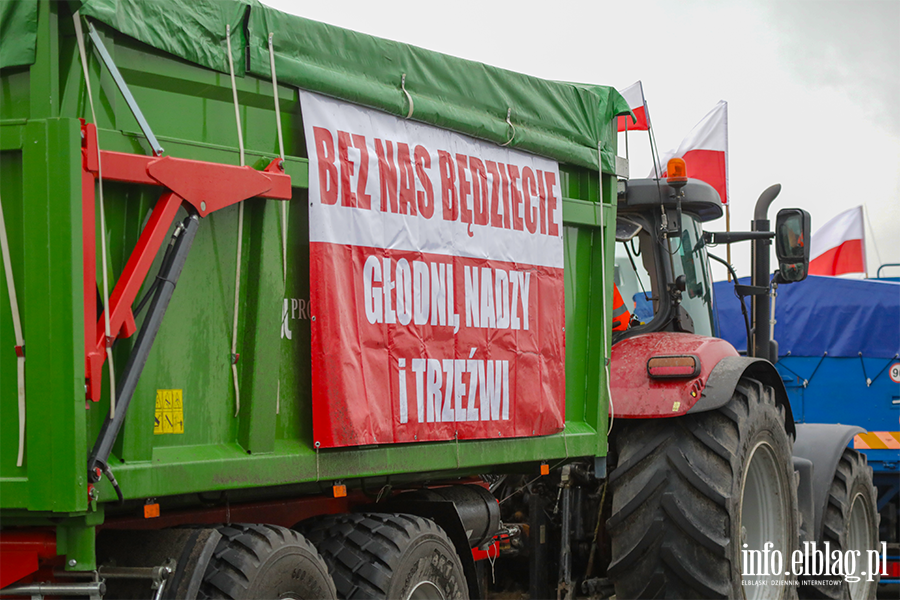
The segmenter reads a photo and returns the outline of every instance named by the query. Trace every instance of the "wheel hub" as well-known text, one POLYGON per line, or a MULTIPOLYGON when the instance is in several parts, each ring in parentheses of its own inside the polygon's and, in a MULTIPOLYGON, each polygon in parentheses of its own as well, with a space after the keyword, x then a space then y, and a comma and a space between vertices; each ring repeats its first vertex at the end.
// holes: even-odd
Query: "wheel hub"
MULTIPOLYGON (((846 551, 858 551, 860 557, 865 557, 867 552, 875 546, 875 541, 872 537, 869 525, 871 519, 868 503, 861 493, 857 493, 853 498, 848 518, 847 545, 846 551)), ((867 599, 870 595, 870 586, 874 585, 873 581, 867 581, 868 574, 864 576, 860 573, 856 573, 860 580, 854 582, 848 581, 850 597, 852 600, 867 599)))
POLYGON ((781 597, 784 590, 782 582, 786 579, 790 561, 786 523, 791 522, 787 511, 786 484, 780 474, 775 451, 767 441, 760 441, 749 454, 743 482, 741 502, 741 560, 743 581, 750 581, 751 585, 744 586, 744 597, 748 600, 763 600, 781 597), (774 559, 780 555, 780 561, 774 559))
POLYGON ((423 581, 416 584, 407 597, 406 600, 446 600, 444 595, 440 589, 431 581, 423 581))

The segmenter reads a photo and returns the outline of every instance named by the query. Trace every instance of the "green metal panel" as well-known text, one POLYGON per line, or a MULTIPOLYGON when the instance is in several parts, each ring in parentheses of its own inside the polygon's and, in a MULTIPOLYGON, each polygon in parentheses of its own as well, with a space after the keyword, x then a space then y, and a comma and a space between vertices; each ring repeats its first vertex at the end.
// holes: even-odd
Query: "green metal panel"
MULTIPOLYGON (((15 466, 18 449, 17 365, 14 356, 6 356, 16 343, 11 316, 9 297, 7 293, 7 273, 0 267, 0 340, 0 348, 8 349, 0 355, 0 434, 0 479, 3 483, 3 505, 27 506, 27 483, 26 470, 15 466), (15 505, 6 499, 8 493, 16 498, 15 505)), ((14 250, 23 248, 22 151, 7 150, 0 152, 0 193, 11 252, 12 268, 20 295, 24 278, 24 252, 14 250)), ((7 132, 14 128, 24 131, 24 127, 12 126, 0 126, 0 137, 5 143, 15 138, 21 143, 21 136, 7 132)), ((24 313, 28 308, 23 306, 19 309, 24 313)))
MULTIPOLYGON (((245 490, 246 495, 270 493, 272 487, 292 485, 306 493, 320 489, 316 483, 386 475, 411 480, 491 470, 521 470, 538 461, 606 455, 607 389, 602 363, 609 353, 610 292, 616 178, 571 165, 562 165, 566 307, 566 430, 548 437, 361 447, 316 452, 311 425, 307 163, 297 91, 284 85, 279 89, 287 162, 294 189, 288 212, 287 280, 283 278, 280 202, 255 199, 245 202, 239 308, 238 364, 241 404, 237 417, 230 362, 238 221, 237 205, 204 218, 137 390, 110 463, 127 498, 160 497, 220 490, 245 490), (157 390, 181 390, 185 433, 154 434, 157 390), (598 248, 604 243, 609 260, 603 261, 598 248)), ((104 372, 102 401, 85 409, 84 388, 79 117, 91 119, 67 5, 40 3, 48 18, 39 30, 35 65, 0 71, 0 192, 6 213, 27 345, 28 438, 26 466, 15 468, 15 365, 8 299, 0 293, 0 501, 3 523, 24 522, 18 508, 57 514, 87 512, 86 461, 108 407, 108 379, 104 372)), ((231 164, 239 160, 229 77, 176 58, 100 25, 104 41, 168 155, 231 164)), ((119 276, 160 189, 104 182, 111 278, 119 276)), ((237 80, 249 164, 260 168, 275 156, 277 144, 271 82, 247 75, 237 80)), ((148 146, 108 74, 91 55, 89 68, 104 149, 149 154, 148 146)), ((120 340, 114 349, 116 369, 124 367, 133 340, 120 340)), ((98 485, 103 503, 116 497, 106 481, 98 485)))
MULTIPOLYGON (((20 258, 22 268, 16 277, 26 348, 26 378, 27 412, 25 465, 13 471, 17 478, 26 478, 28 485, 13 495, 2 494, 4 505, 27 507, 33 510, 73 511, 86 509, 87 493, 83 464, 86 459, 84 413, 83 305, 81 298, 81 218, 80 133, 78 120, 73 119, 29 120, 24 134, 21 167, 22 192, 20 196, 3 194, 4 207, 20 204, 21 242, 11 248, 11 254, 20 258)), ((14 392, 9 403, 4 395, 3 437, 18 440, 17 421, 11 417, 17 413, 14 392)), ((6 361, 3 380, 15 386, 16 377, 6 361)), ((3 462, 15 461, 16 452, 3 455, 3 462)), ((4 475, 11 470, 5 464, 4 475)))

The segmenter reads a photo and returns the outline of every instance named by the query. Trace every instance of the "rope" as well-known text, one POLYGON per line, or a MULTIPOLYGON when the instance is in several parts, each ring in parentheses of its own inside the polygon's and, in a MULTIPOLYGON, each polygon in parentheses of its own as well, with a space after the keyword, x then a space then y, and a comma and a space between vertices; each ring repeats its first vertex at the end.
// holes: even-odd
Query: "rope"
MULTIPOLYGON (((543 475, 539 475, 521 486, 505 497, 497 503, 502 504, 526 488, 539 479, 543 475)), ((562 459, 555 464, 550 467, 551 471, 556 469, 559 466, 564 463, 568 459, 562 459)))
MULTIPOLYGON (((277 79, 274 59, 273 40, 274 33, 269 33, 268 42, 270 61, 270 67, 272 75, 273 95, 275 105, 276 129, 278 139, 280 156, 283 165, 285 160, 285 156, 282 127, 280 113, 280 107, 277 86, 277 79)), ((283 270, 283 277, 286 285, 287 265, 287 203, 281 202, 282 246, 283 270)))
POLYGON ((103 190, 102 166, 99 139, 99 130, 93 100, 80 15, 77 10, 73 15, 77 42, 79 50, 93 123, 97 130, 97 150, 98 172, 99 205, 101 236, 101 256, 104 311, 104 329, 106 353, 109 366, 110 390, 110 420, 115 420, 116 414, 116 395, 115 372, 112 351, 112 340, 109 310, 108 256, 106 233, 105 208, 103 190))
POLYGON ((23 466, 24 452, 26 415, 25 404, 25 358, 24 349, 25 343, 22 331, 20 314, 18 305, 10 256, 6 226, 1 203, 0 205, 0 250, 2 250, 2 259, 5 272, 16 344, 17 366, 17 381, 19 434, 18 443, 18 453, 16 467, 23 466))
POLYGON ((491 550, 496 545, 490 544, 487 550, 487 557, 491 567, 491 571, 492 583, 494 584, 496 583, 495 574, 495 564, 500 552, 499 547, 499 543, 496 547, 497 549, 497 553, 495 556, 491 556, 491 550))
POLYGON ((516 131, 515 127, 511 121, 511 107, 509 107, 507 113, 506 122, 511 132, 509 139, 504 143, 499 146, 505 147, 511 143, 515 137, 516 131))
MULTIPOLYGON (((273 95, 275 107, 276 127, 280 156, 283 166, 285 161, 285 157, 278 91, 277 86, 277 78, 274 57, 273 40, 274 34, 270 32, 268 38, 268 44, 270 63, 270 68, 272 76, 273 95)), ((287 213, 288 207, 286 202, 281 202, 281 225, 282 247, 283 271, 283 298, 286 291, 287 261, 287 237, 288 217, 287 213)), ((276 388, 276 415, 280 414, 280 373, 276 388)))
POLYGON ((895 355, 890 359, 888 361, 885 365, 871 381, 867 381, 867 386, 869 386, 877 380, 888 368, 893 362, 893 361, 897 359, 900 354, 895 353, 895 355))
MULTIPOLYGON (((236 263, 232 344, 231 345, 231 365, 235 395, 235 418, 240 413, 240 396, 237 365, 238 356, 237 349, 238 324, 240 289, 240 276, 242 260, 242 248, 244 201, 239 203, 238 220, 238 233, 236 263)), ((240 156, 240 166, 245 166, 244 145, 240 117, 230 38, 231 26, 226 25, 226 38, 229 68, 232 88, 240 156)))
POLYGON ((409 109, 405 119, 409 119, 412 117, 414 110, 414 105, 413 98, 407 90, 405 86, 406 76, 408 76, 404 73, 401 78, 401 88, 405 95, 408 101, 409 105, 409 109))
MULTIPOLYGON (((606 356, 609 343, 609 333, 610 325, 607 321, 602 328, 603 335, 602 339, 604 354, 603 359, 606 388, 608 393, 610 418, 608 428, 607 437, 611 434, 614 421, 614 407, 610 383, 610 377, 609 360, 606 356)), ((606 232, 605 215, 605 208, 603 194, 602 167, 602 150, 598 144, 598 171, 600 199, 600 224, 601 234, 600 247, 601 263, 605 268, 606 263, 605 258, 605 247, 606 243, 605 236, 606 232)), ((605 319, 606 311, 606 290, 601 296, 601 310, 605 319)))

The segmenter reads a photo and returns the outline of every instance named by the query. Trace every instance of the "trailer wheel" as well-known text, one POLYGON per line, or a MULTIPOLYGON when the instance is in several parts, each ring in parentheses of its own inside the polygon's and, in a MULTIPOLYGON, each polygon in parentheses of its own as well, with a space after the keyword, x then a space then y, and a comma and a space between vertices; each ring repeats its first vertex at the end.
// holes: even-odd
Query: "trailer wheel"
POLYGON ((860 581, 851 582, 842 577, 810 576, 811 581, 832 581, 836 585, 802 585, 800 592, 801 598, 823 598, 859 600, 874 600, 879 577, 877 568, 872 581, 868 581, 866 576, 861 576, 861 572, 869 572, 867 561, 867 551, 876 549, 878 538, 877 494, 873 484, 872 470, 867 464, 866 457, 856 450, 846 448, 840 459, 830 488, 823 518, 823 528, 821 539, 817 540, 819 549, 823 549, 825 541, 829 543, 832 553, 836 548, 843 554, 854 550, 859 552, 855 572, 860 581))
POLYGON ((461 562, 452 543, 442 529, 432 521, 414 515, 366 513, 333 515, 315 518, 300 524, 299 528, 318 549, 327 563, 340 598, 355 598, 418 600, 463 600, 468 598, 468 590, 461 562))
POLYGON ((278 526, 258 524, 231 524, 219 528, 222 537, 208 565, 198 595, 198 599, 225 599, 234 600, 273 599, 312 600, 337 598, 335 590, 326 565, 314 547, 297 532, 278 526))
POLYGON ((796 597, 795 577, 789 573, 791 555, 799 546, 799 517, 795 481, 791 466, 792 442, 784 427, 784 410, 776 404, 773 389, 753 379, 742 378, 728 404, 719 409, 671 419, 654 419, 625 423, 611 441, 618 452, 618 463, 609 480, 612 493, 612 514, 606 525, 611 538, 612 559, 607 573, 614 580, 617 598, 722 598, 775 599, 796 597), (743 550, 762 550, 765 543, 771 541, 781 557, 779 574, 757 577, 743 574, 743 550), (755 578, 765 585, 742 584, 755 578))

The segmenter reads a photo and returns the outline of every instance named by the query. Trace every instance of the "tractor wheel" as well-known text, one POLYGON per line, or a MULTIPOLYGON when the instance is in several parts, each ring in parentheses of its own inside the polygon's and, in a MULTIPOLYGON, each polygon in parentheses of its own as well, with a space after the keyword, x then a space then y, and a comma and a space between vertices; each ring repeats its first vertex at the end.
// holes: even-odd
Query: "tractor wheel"
POLYGON ((606 525, 611 538, 612 558, 608 572, 615 584, 616 598, 718 598, 779 599, 796 597, 796 577, 789 573, 791 556, 799 544, 799 519, 795 481, 791 465, 792 441, 785 431, 783 407, 777 406, 772 388, 750 378, 742 378, 728 404, 716 410, 669 419, 655 419, 626 423, 611 440, 618 454, 616 469, 611 473, 612 513, 606 525), (762 550, 771 541, 765 562, 761 554, 743 552, 762 550), (755 564, 743 565, 744 556, 752 557, 755 564), (780 562, 773 560, 774 550, 780 553, 780 562), (767 575, 760 575, 764 566, 770 567, 767 575))
POLYGON ((853 583, 842 576, 833 577, 810 575, 810 581, 828 581, 834 585, 803 585, 800 590, 800 598, 824 598, 846 600, 869 600, 875 598, 879 577, 875 568, 872 582, 868 580, 869 566, 867 560, 867 551, 877 549, 878 533, 877 494, 873 484, 872 470, 867 464, 866 457, 857 451, 847 447, 843 452, 830 487, 823 517, 823 527, 816 546, 822 551, 827 541, 831 552, 839 550, 843 556, 849 551, 858 551, 854 576, 859 579, 853 583), (866 572, 866 577, 860 574, 866 572))
POLYGON ((222 537, 208 565, 200 588, 199 599, 222 599, 237 600, 272 599, 311 600, 338 598, 326 565, 314 547, 297 532, 279 526, 256 524, 231 524, 219 528, 222 537))
POLYGON ((340 598, 416 600, 462 600, 468 598, 468 590, 461 563, 453 545, 442 529, 430 520, 406 514, 387 514, 369 513, 333 515, 315 518, 300 524, 299 528, 318 549, 328 565, 340 598))

